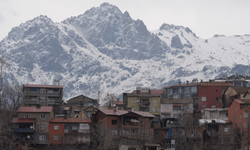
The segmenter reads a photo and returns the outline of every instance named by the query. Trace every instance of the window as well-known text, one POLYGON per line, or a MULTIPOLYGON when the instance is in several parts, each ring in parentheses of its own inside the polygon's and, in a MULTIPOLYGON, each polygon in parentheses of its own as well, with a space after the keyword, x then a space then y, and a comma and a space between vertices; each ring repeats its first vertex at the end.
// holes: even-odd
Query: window
POLYGON ((31 97, 31 101, 37 101, 37 97, 31 97))
POLYGON ((59 136, 58 135, 54 135, 53 138, 53 140, 59 140, 59 136))
POLYGON ((92 116, 92 112, 88 112, 87 115, 89 118, 92 116))
POLYGON ((59 130, 59 125, 54 125, 54 130, 59 130))
POLYGON ((206 109, 206 105, 202 105, 202 109, 206 109))
POLYGON ((194 136, 198 136, 198 130, 194 130, 194 136))
POLYGON ((40 89, 40 93, 45 93, 45 89, 40 89))
POLYGON ((185 130, 183 129, 180 130, 180 135, 185 135, 185 130))
POLYGON ((173 110, 174 112, 179 111, 181 111, 181 106, 173 106, 173 110))
POLYGON ((182 90, 180 86, 179 91, 179 93, 182 93, 182 90))
POLYGON ((185 93, 189 93, 190 91, 190 87, 186 87, 184 88, 185 92, 185 93))
POLYGON ((157 108, 153 108, 153 112, 157 112, 157 108))
POLYGON ((141 131, 140 136, 145 136, 145 131, 141 131))
POLYGON ((44 124, 40 124, 39 126, 39 130, 45 130, 45 125, 44 124))
POLYGON ((191 87, 191 92, 193 93, 197 93, 197 87, 191 87))
POLYGON ((219 97, 216 97, 216 103, 219 103, 219 97))
POLYGON ((24 118, 29 118, 29 116, 30 115, 26 114, 25 113, 24 118))
POLYGON ((153 102, 155 104, 157 104, 157 99, 154 99, 153 102))
POLYGON ((169 140, 165 140, 164 144, 167 149, 170 148, 175 148, 175 140, 171 140, 167 139, 169 140))
POLYGON ((216 105, 212 105, 212 109, 216 109, 216 105))
POLYGON ((39 140, 42 141, 46 140, 46 136, 44 135, 39 135, 39 140))
POLYGON ((172 93, 172 89, 169 89, 169 95, 174 95, 172 93))
POLYGON ((234 109, 236 112, 237 108, 236 105, 234 109))
POLYGON ((112 130, 112 135, 117 135, 117 130, 112 130))
POLYGON ((229 132, 229 127, 225 127, 224 130, 224 132, 229 132))
POLYGON ((116 125, 117 124, 117 120, 112 120, 112 125, 116 125))
POLYGON ((112 140, 112 145, 117 145, 117 140, 112 139, 114 140, 112 140))
POLYGON ((40 117, 40 119, 46 119, 46 115, 45 114, 41 114, 40 117))
POLYGON ((214 118, 215 113, 214 112, 210 112, 210 117, 213 118, 214 118))
POLYGON ((206 101, 206 97, 202 97, 202 101, 206 101))
POLYGON ((240 117, 241 120, 241 114, 239 115, 240 117))
POLYGON ((48 97, 48 101, 55 101, 55 98, 51 97, 48 97))
POLYGON ((168 104, 164 104, 164 109, 166 109, 164 110, 169 109, 169 105, 168 104))
POLYGON ((136 103, 136 100, 134 99, 131 100, 132 103, 136 103))
POLYGON ((37 88, 30 88, 30 91, 33 92, 37 92, 37 88))
POLYGON ((188 95, 186 95, 185 98, 188 99, 191 97, 188 95))
POLYGON ((134 111, 135 111, 135 107, 132 107, 131 110, 134 111))

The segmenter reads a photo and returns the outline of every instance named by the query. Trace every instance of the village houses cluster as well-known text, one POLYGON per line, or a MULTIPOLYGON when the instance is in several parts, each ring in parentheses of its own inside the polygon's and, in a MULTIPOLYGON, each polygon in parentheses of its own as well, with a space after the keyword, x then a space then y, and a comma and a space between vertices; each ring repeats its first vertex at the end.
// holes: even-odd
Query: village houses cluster
POLYGON ((137 150, 141 149, 154 150, 209 149, 243 149, 249 146, 250 90, 250 77, 243 75, 236 74, 231 76, 224 75, 220 78, 204 81, 196 79, 175 85, 170 85, 162 89, 152 89, 145 87, 135 87, 135 90, 130 93, 123 93, 123 100, 118 100, 110 106, 100 106, 98 100, 82 95, 72 98, 65 102, 62 100, 63 96, 63 86, 59 84, 51 85, 41 85, 23 84, 23 104, 17 111, 19 117, 12 119, 13 139, 16 149, 26 149, 31 146, 42 147, 57 145, 74 145, 83 149, 102 149, 137 150))

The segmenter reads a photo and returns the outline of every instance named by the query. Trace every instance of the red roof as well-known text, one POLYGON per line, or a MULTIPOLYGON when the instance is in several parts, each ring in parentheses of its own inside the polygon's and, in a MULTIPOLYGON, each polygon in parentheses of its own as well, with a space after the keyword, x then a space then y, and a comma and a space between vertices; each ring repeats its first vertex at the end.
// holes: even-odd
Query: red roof
MULTIPOLYGON (((158 90, 150 90, 151 95, 152 94, 161 94, 165 91, 162 89, 158 90)), ((137 93, 137 90, 135 90, 131 93, 137 93)), ((148 93, 150 92, 141 92, 140 90, 140 93, 148 93)))
POLYGON ((123 101, 115 101, 115 104, 118 105, 123 105, 124 104, 123 101))
POLYGON ((36 119, 34 118, 13 118, 12 123, 35 123, 36 121, 36 119))
POLYGON ((231 83, 217 82, 201 82, 200 85, 203 86, 233 86, 233 84, 231 83))
POLYGON ((132 112, 121 110, 116 110, 118 111, 111 110, 99 109, 100 111, 107 115, 111 115, 120 116, 130 113, 134 113, 141 116, 146 117, 150 117, 154 118, 155 116, 148 112, 140 111, 130 111, 132 112))
POLYGON ((63 86, 61 85, 45 85, 31 84, 25 84, 22 86, 27 87, 33 87, 46 88, 63 88, 63 86))
POLYGON ((63 110, 69 110, 69 107, 64 107, 63 110))
POLYGON ((38 108, 34 107, 20 107, 17 112, 48 112, 48 113, 52 111, 53 107, 42 107, 38 108))
POLYGON ((51 122, 60 122, 67 123, 65 122, 70 123, 91 123, 91 119, 87 118, 66 118, 68 119, 60 118, 54 118, 49 121, 51 122))
POLYGON ((249 104, 250 103, 250 99, 237 99, 233 100, 240 104, 246 104, 244 103, 249 104))

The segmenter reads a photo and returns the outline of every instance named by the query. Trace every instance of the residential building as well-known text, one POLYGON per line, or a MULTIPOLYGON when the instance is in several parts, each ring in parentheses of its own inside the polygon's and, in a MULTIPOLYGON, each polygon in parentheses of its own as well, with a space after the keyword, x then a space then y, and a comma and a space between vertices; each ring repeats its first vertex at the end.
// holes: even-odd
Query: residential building
POLYGON ((212 109, 219 108, 223 108, 223 103, 222 99, 223 95, 223 89, 233 86, 234 85, 230 83, 212 82, 201 82, 199 87, 198 88, 198 105, 199 110, 201 110, 207 108, 214 108, 212 109))
POLYGON ((168 118, 173 118, 178 119, 181 123, 181 121, 184 116, 187 117, 186 115, 192 116, 193 112, 193 99, 187 98, 189 99, 172 99, 162 98, 161 101, 161 109, 160 117, 161 119, 168 118))
POLYGON ((69 106, 94 106, 98 107, 99 105, 97 101, 97 99, 93 99, 83 95, 78 95, 80 96, 77 96, 73 98, 72 98, 69 100, 67 102, 69 106))
POLYGON ((175 102, 174 101, 184 102, 185 100, 192 101, 193 103, 193 107, 192 107, 194 112, 198 111, 198 86, 200 85, 197 80, 198 79, 195 79, 191 82, 193 83, 189 83, 187 80, 186 84, 181 84, 181 82, 178 82, 180 83, 176 85, 172 85, 165 87, 165 91, 162 97, 167 100, 175 102))
POLYGON ((228 109, 226 108, 219 108, 211 109, 205 108, 207 109, 203 109, 202 112, 202 119, 214 119, 212 120, 216 119, 220 119, 226 121, 228 121, 228 109))
POLYGON ((225 91, 223 95, 223 103, 225 108, 229 106, 233 100, 234 99, 245 99, 244 96, 247 92, 249 89, 250 91, 250 87, 238 87, 234 86, 232 87, 228 87, 225 91))
POLYGON ((219 119, 213 119, 215 120, 209 119, 201 119, 200 122, 204 127, 203 132, 203 140, 205 147, 204 145, 204 150, 210 150, 216 147, 218 147, 221 149, 234 150, 235 148, 235 138, 234 127, 232 123, 231 122, 227 122, 219 119))
POLYGON ((17 110, 18 116, 18 118, 14 118, 12 121, 13 133, 13 141, 17 141, 21 143, 25 143, 27 142, 31 144, 35 144, 40 145, 38 144, 44 145, 48 145, 49 143, 49 120, 53 118, 54 116, 53 107, 49 107, 43 106, 45 107, 21 107, 17 110))
POLYGON ((228 75, 227 74, 223 74, 221 78, 218 78, 210 80, 212 82, 223 82, 232 83, 234 86, 239 87, 250 87, 250 77, 245 75, 239 75, 238 73, 234 73, 236 74, 228 77, 228 75))
POLYGON ((154 115, 158 118, 160 118, 160 101, 164 90, 150 90, 149 88, 143 87, 137 87, 137 90, 135 90, 131 93, 123 93, 123 98, 124 108, 126 111, 129 107, 133 111, 142 111, 149 112, 154 115))
POLYGON ((28 84, 24 84, 23 87, 23 102, 24 106, 35 106, 39 105, 44 106, 53 106, 54 111, 56 114, 60 114, 61 112, 63 102, 62 97, 63 99, 63 86, 61 85, 42 85, 28 84))
POLYGON ((54 144, 72 144, 79 145, 79 144, 85 147, 86 148, 88 148, 90 144, 90 129, 91 119, 87 118, 54 118, 50 120, 49 129, 50 134, 49 143, 53 145, 54 144))
POLYGON ((93 105, 89 106, 71 106, 70 117, 71 118, 90 118, 92 117, 92 113, 93 114, 99 109, 95 106, 91 106, 93 105))
POLYGON ((153 140, 153 130, 150 126, 150 122, 155 116, 148 112, 136 111, 132 111, 116 110, 115 108, 112 110, 108 110, 102 109, 97 111, 95 115, 93 115, 92 120, 100 129, 101 127, 101 133, 99 132, 100 136, 98 135, 100 138, 102 134, 102 136, 104 140, 102 144, 103 144, 103 149, 118 149, 119 147, 118 142, 119 144, 119 139, 122 137, 127 137, 131 139, 140 139, 142 142, 151 141, 153 140))
MULTIPOLYGON (((167 118, 159 120, 154 120, 152 121, 152 125, 154 129, 154 141, 160 143, 161 143, 162 147, 160 148, 170 150, 189 149, 193 149, 197 150, 202 149, 202 141, 203 135, 202 128, 203 127, 186 124, 182 124, 177 120, 179 119, 171 118, 167 118)), ((189 119, 190 122, 193 119, 189 119)))

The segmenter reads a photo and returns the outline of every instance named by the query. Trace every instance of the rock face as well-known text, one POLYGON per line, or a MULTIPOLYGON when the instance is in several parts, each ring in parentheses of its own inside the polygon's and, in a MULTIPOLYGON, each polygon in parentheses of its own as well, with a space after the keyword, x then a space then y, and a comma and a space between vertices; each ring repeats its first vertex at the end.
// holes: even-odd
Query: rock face
POLYGON ((131 92, 137 86, 147 86, 153 88, 162 88, 167 85, 180 81, 184 82, 193 78, 197 78, 205 80, 219 76, 225 73, 231 74, 240 73, 249 75, 250 59, 248 50, 250 43, 250 36, 246 35, 229 37, 225 36, 218 36, 208 39, 201 39, 194 34, 190 29, 186 27, 164 24, 156 31, 150 32, 142 20, 132 20, 128 12, 122 13, 116 6, 106 3, 102 3, 98 8, 92 8, 81 15, 69 18, 60 23, 56 23, 46 16, 40 16, 26 22, 17 27, 14 27, 9 33, 7 37, 0 42, 0 53, 4 55, 10 64, 4 75, 5 82, 14 82, 36 84, 51 84, 54 78, 60 79, 64 87, 64 99, 66 100, 71 97, 81 94, 96 98, 99 90, 103 93, 110 92, 115 93, 119 95, 123 92, 131 92))

